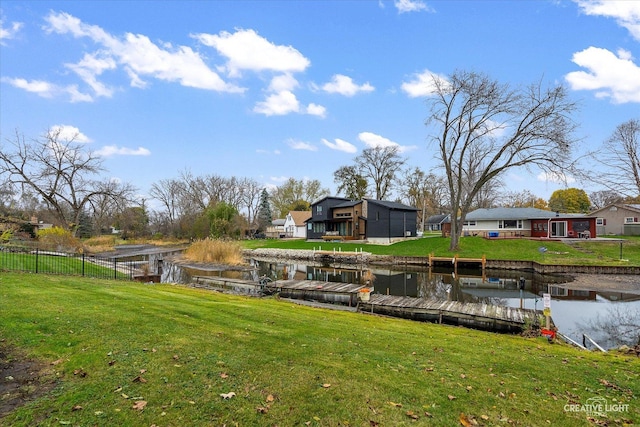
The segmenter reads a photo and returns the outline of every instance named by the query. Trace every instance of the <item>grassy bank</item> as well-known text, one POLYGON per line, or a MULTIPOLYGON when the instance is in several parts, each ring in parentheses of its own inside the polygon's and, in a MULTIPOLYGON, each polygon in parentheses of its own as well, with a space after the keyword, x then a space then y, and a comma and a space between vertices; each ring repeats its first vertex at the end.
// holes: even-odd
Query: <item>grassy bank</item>
POLYGON ((390 426, 413 425, 455 426, 474 418, 481 425, 538 425, 593 426, 584 412, 567 412, 565 404, 586 404, 589 398, 603 397, 611 404, 628 404, 628 411, 609 413, 609 426, 640 419, 640 361, 637 357, 583 352, 541 339, 491 334, 472 330, 300 306, 275 299, 258 299, 214 293, 170 285, 147 285, 67 277, 8 273, 0 275, 0 346, 11 346, 40 361, 56 382, 53 391, 0 419, 0 425, 89 425, 172 426, 197 425, 284 426, 390 426))
POLYGON ((452 256, 456 254, 462 257, 479 258, 486 254, 487 259, 534 261, 541 263, 556 264, 591 265, 640 266, 640 236, 625 236, 622 242, 622 261, 620 255, 620 239, 605 240, 559 241, 540 241, 524 239, 485 239, 481 237, 462 237, 459 251, 452 253, 449 249, 450 238, 434 236, 387 245, 377 245, 343 242, 307 242, 303 240, 255 240, 243 241, 244 247, 248 249, 262 248, 301 249, 314 249, 351 251, 362 250, 378 255, 409 256, 427 256, 431 253, 437 256, 452 256), (547 250, 543 253, 539 250, 542 246, 547 250))

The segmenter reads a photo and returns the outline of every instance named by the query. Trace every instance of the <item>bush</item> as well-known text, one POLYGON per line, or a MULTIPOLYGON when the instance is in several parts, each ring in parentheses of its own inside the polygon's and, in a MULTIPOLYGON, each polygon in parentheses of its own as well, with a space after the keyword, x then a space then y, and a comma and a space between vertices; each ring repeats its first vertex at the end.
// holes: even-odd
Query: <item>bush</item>
POLYGON ((186 259, 193 261, 225 264, 234 265, 239 265, 244 263, 242 247, 239 243, 231 241, 212 239, 207 239, 196 241, 187 249, 184 255, 186 259))
POLYGON ((73 236, 70 231, 59 227, 51 227, 53 228, 42 229, 37 232, 37 238, 39 242, 39 246, 43 249, 49 250, 53 250, 61 252, 82 252, 82 245, 79 239, 73 236))

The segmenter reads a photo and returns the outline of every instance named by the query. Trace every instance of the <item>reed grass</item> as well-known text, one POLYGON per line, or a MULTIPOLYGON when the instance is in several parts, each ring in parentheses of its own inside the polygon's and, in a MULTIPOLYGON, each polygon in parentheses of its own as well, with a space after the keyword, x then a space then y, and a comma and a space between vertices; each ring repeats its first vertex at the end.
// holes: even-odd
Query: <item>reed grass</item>
POLYGON ((245 263, 243 256, 243 249, 240 243, 235 241, 213 239, 207 238, 193 243, 185 252, 184 258, 191 261, 207 263, 211 263, 231 265, 241 265, 245 263))

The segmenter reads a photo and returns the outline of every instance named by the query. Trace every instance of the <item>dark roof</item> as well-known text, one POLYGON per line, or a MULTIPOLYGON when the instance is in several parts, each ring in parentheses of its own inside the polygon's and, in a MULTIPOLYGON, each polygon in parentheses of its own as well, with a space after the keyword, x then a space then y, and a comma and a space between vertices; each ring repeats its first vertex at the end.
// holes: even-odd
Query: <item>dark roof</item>
POLYGON ((340 201, 340 200, 345 201, 350 201, 350 199, 341 197, 331 196, 326 196, 324 197, 319 199, 312 203, 311 205, 315 205, 320 203, 325 200, 330 199, 340 201))
POLYGON ((403 210, 418 211, 419 209, 401 203, 395 202, 385 201, 373 199, 365 199, 367 202, 377 204, 385 207, 392 210, 403 210))
POLYGON ((333 208, 337 208, 352 207, 357 205, 361 203, 363 201, 359 200, 354 200, 356 201, 347 201, 333 206, 333 208))
POLYGON ((447 214, 440 214, 438 215, 433 215, 429 217, 426 221, 428 224, 438 224, 442 223, 445 219, 447 219, 449 215, 447 214))

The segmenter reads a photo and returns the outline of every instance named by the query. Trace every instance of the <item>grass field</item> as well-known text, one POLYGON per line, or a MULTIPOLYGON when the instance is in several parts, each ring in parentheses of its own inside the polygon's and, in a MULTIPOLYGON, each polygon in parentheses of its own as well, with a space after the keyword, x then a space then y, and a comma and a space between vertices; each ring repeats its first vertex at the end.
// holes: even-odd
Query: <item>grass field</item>
POLYGON ((523 239, 485 239, 481 237, 465 237, 461 239, 460 250, 454 253, 448 250, 450 239, 438 236, 432 236, 388 245, 377 245, 343 242, 308 242, 304 240, 248 240, 243 242, 244 247, 248 249, 262 248, 301 249, 314 249, 352 251, 361 249, 376 255, 415 256, 427 256, 431 253, 437 256, 452 256, 456 254, 462 257, 479 258, 485 255, 488 259, 534 261, 541 263, 555 264, 640 266, 640 236, 624 236, 622 243, 622 261, 620 255, 621 240, 616 239, 606 240, 585 240, 568 242, 558 241, 542 241, 523 239), (539 247, 544 247, 548 250, 543 254, 539 247))
MULTIPOLYGON (((585 352, 538 338, 499 335, 460 328, 301 306, 273 298, 260 299, 215 293, 172 285, 152 285, 61 276, 3 273, 0 277, 0 346, 14 358, 32 358, 43 362, 42 378, 54 380, 53 390, 0 419, 1 426, 237 426, 386 426, 425 425, 436 426, 477 425, 562 426, 622 425, 640 422, 640 358, 633 356, 585 352), (592 423, 585 412, 567 412, 570 404, 584 405, 597 397, 626 410, 607 413, 608 418, 595 417, 601 424, 592 423)), ((24 396, 35 391, 25 387, 24 396)))

